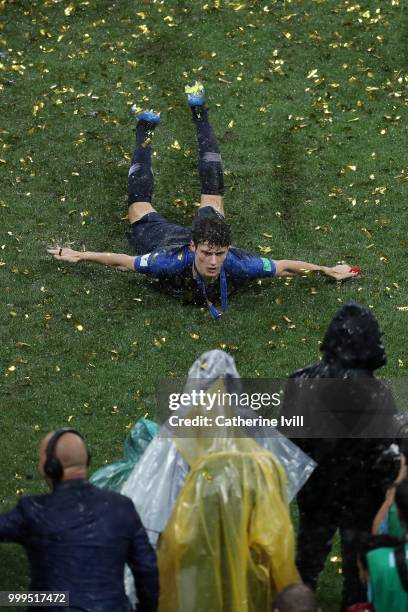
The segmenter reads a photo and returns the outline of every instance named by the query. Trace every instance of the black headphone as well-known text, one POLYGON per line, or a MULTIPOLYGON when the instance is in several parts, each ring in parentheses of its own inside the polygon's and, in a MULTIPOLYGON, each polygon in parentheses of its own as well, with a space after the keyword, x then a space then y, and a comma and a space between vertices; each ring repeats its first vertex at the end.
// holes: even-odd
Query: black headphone
MULTIPOLYGON (((84 438, 77 430, 70 428, 62 428, 54 433, 49 440, 46 450, 46 460, 44 464, 44 472, 54 483, 58 483, 63 478, 64 469, 60 460, 54 455, 56 444, 61 437, 67 433, 72 433, 78 436, 85 442, 84 438)), ((89 467, 91 460, 91 455, 89 450, 86 446, 87 454, 87 467, 89 467)))

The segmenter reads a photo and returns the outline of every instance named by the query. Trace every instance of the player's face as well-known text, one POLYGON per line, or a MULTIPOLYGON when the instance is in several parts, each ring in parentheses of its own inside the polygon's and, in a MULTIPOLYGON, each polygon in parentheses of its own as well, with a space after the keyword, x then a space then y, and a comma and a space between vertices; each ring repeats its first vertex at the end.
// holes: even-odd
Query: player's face
POLYGON ((199 243, 196 247, 194 244, 189 245, 191 249, 195 254, 195 264, 198 271, 201 276, 206 278, 213 279, 217 278, 219 276, 222 265, 228 253, 228 247, 224 246, 219 246, 209 245, 207 241, 203 243, 199 243))

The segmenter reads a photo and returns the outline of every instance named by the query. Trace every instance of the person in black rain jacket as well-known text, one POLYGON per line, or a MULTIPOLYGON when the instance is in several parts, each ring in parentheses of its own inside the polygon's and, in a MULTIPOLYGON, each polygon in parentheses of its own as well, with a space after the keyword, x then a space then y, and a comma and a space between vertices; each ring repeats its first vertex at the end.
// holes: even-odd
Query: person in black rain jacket
MULTIPOLYGON (((365 601, 366 595, 358 577, 354 544, 358 532, 370 530, 373 519, 383 499, 384 491, 382 459, 391 443, 396 409, 389 388, 372 374, 386 363, 386 357, 377 320, 369 309, 351 301, 339 310, 330 324, 320 348, 323 354, 323 360, 294 373, 288 381, 281 414, 287 417, 303 415, 304 427, 296 432, 296 443, 317 462, 318 466, 298 495, 299 521, 297 548, 297 565, 303 581, 314 589, 331 548, 336 531, 340 531, 342 554, 343 591, 342 609, 358 601, 365 601)), ((283 434, 295 438, 293 429, 283 428, 283 434)))

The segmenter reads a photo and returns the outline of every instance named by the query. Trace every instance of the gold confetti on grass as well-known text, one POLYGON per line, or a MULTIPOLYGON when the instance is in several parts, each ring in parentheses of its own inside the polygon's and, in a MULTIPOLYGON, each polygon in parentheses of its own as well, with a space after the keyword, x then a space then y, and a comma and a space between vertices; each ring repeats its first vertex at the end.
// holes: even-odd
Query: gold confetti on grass
POLYGON ((64 14, 67 16, 69 16, 75 11, 75 7, 73 3, 70 3, 64 10, 64 14))
POLYGON ((284 321, 288 324, 288 329, 295 329, 296 327, 296 326, 290 318, 285 315, 282 316, 282 317, 284 321))
POLYGON ((235 352, 239 350, 239 346, 231 344, 221 343, 219 345, 221 349, 230 352, 235 352))

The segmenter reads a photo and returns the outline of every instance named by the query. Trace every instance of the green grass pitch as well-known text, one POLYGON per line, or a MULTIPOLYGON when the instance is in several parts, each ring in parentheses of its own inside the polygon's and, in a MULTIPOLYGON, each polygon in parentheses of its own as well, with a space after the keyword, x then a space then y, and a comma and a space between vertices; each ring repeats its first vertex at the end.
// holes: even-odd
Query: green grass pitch
MULTIPOLYGON (((382 325, 389 361, 382 375, 404 377, 408 369, 407 219, 405 198, 408 178, 407 127, 407 9, 402 0, 263 0, 161 0, 126 2, 122 0, 0 0, 0 214, 1 332, 1 400, 0 511, 10 509, 21 495, 46 490, 37 473, 37 446, 46 431, 70 424, 83 432, 93 450, 94 468, 118 458, 129 427, 142 415, 154 417, 156 389, 160 375, 183 375, 203 351, 220 346, 234 355, 241 376, 282 377, 319 357, 319 342, 330 319, 340 304, 353 299, 372 306, 382 325), (361 266, 364 275, 341 286, 319 277, 267 281, 231 298, 227 315, 215 323, 206 310, 185 306, 153 289, 143 277, 91 265, 59 265, 46 255, 45 248, 55 244, 131 253, 126 238, 127 171, 134 141, 134 126, 128 112, 133 103, 161 111, 162 121, 154 137, 155 200, 156 208, 174 222, 189 224, 199 198, 196 141, 183 90, 198 78, 204 82, 226 170, 226 211, 233 227, 234 244, 274 258, 294 258, 329 265, 342 261, 361 266)), ((27 588, 28 572, 23 552, 18 546, 1 546, 0 583, 3 589, 27 588)), ((341 583, 337 563, 328 563, 319 593, 324 610, 336 610, 341 583)))

